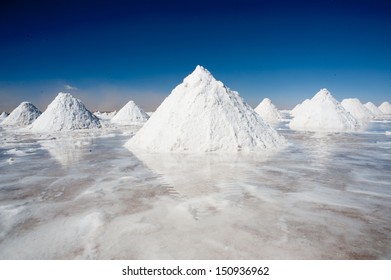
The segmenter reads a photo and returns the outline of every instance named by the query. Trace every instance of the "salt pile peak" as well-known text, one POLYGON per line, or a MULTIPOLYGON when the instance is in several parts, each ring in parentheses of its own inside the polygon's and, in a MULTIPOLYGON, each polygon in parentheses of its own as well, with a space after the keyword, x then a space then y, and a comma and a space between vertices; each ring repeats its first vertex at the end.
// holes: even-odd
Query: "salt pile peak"
POLYGON ((98 118, 90 112, 80 100, 67 93, 60 92, 54 100, 50 103, 45 111, 31 126, 31 130, 39 132, 52 131, 72 130, 83 129, 100 128, 101 124, 98 118))
POLYGON ((112 123, 125 125, 140 124, 144 123, 145 122, 149 119, 149 117, 135 102, 131 100, 122 108, 118 111, 118 112, 111 120, 112 123))
POLYGON ((1 124, 7 126, 13 126, 22 127, 27 126, 34 122, 41 114, 41 113, 32 103, 28 102, 23 102, 17 107, 3 120, 1 124))
POLYGON ((162 152, 202 152, 223 151, 227 152, 248 151, 263 151, 267 149, 275 149, 285 144, 285 139, 259 117, 257 113, 247 104, 243 100, 238 93, 229 89, 221 82, 216 80, 209 71, 198 65, 195 70, 178 85, 162 103, 151 117, 132 139, 126 143, 126 147, 133 151, 162 152))
POLYGON ((366 122, 373 118, 374 118, 374 114, 373 114, 356 98, 347 98, 342 101, 341 104, 345 109, 347 111, 359 122, 362 123, 366 122))
POLYGON ((391 104, 388 102, 386 101, 382 103, 379 107, 379 108, 382 112, 384 114, 391 114, 391 104))
POLYGON ((332 132, 345 131, 351 131, 358 128, 358 124, 351 114, 346 111, 342 106, 331 94, 327 89, 321 89, 312 99, 308 101, 306 105, 302 107, 289 124, 290 128, 297 130, 316 131, 332 132))
POLYGON ((261 117, 262 119, 271 124, 274 124, 278 122, 282 119, 282 115, 280 112, 272 102, 269 98, 264 98, 262 102, 254 109, 261 117))
POLYGON ((371 102, 367 102, 367 103, 363 105, 375 116, 379 116, 383 114, 382 111, 371 102))

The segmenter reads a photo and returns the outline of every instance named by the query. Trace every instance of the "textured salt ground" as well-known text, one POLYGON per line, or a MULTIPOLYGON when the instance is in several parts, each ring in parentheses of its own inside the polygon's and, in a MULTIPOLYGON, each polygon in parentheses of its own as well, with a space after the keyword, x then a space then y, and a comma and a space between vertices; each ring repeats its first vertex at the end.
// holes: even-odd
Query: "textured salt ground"
POLYGON ((203 156, 179 155, 134 155, 122 146, 136 130, 103 129, 97 132, 74 132, 70 134, 58 134, 37 138, 32 135, 1 130, 0 161, 1 176, 0 183, 0 259, 260 259, 391 259, 391 176, 388 172, 391 168, 391 139, 384 133, 391 130, 389 122, 374 122, 366 133, 328 133, 294 132, 283 128, 279 130, 290 143, 285 150, 265 158, 242 156, 207 155, 203 156), (67 145, 66 135, 73 140, 77 145, 67 145), (5 161, 12 155, 16 161, 11 165, 5 161))

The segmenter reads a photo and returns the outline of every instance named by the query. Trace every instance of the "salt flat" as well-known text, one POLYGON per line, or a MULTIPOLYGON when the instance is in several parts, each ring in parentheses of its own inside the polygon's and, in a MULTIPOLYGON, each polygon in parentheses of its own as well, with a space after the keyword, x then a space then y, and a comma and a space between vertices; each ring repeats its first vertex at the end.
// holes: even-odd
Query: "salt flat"
POLYGON ((364 132, 338 133, 322 133, 291 131, 283 122, 277 130, 290 143, 280 151, 268 154, 247 153, 161 154, 148 153, 134 154, 123 146, 140 127, 135 126, 79 131, 55 132, 48 134, 34 134, 12 129, 0 130, 0 259, 391 259, 391 136, 385 132, 391 130, 391 118, 373 120, 364 132))

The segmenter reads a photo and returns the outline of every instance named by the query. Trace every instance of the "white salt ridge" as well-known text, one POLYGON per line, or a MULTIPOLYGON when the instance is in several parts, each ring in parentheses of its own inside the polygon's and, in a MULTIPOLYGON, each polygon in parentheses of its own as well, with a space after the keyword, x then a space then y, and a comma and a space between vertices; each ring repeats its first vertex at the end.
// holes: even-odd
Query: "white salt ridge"
POLYGON ((279 122, 283 117, 279 110, 276 107, 269 98, 264 98, 262 102, 254 109, 261 117, 262 119, 271 124, 274 124, 279 122))
POLYGON ((297 130, 329 132, 350 131, 356 130, 358 127, 357 121, 343 108, 339 102, 334 99, 330 92, 326 89, 321 89, 315 96, 304 105, 302 105, 299 111, 289 124, 290 128, 297 130))
POLYGON ((80 100, 67 93, 59 93, 55 99, 51 102, 45 111, 31 126, 31 131, 42 132, 83 129, 100 128, 101 124, 98 118, 90 112, 80 100))
POLYGON ((300 114, 300 112, 305 110, 305 106, 311 101, 308 99, 307 99, 302 102, 303 103, 298 104, 292 109, 290 113, 292 116, 296 116, 296 115, 300 114))
POLYGON ((12 111, 1 123, 3 125, 7 126, 11 126, 22 127, 27 126, 34 122, 41 114, 41 113, 32 103, 28 102, 22 102, 19 106, 12 111))
POLYGON ((97 117, 102 120, 110 120, 116 115, 117 111, 109 112, 102 112, 99 111, 92 113, 97 117))
POLYGON ((379 107, 379 108, 382 112, 384 114, 391 114, 391 105, 390 103, 386 101, 387 102, 383 102, 379 107))
POLYGON ((124 125, 141 124, 146 122, 149 118, 149 116, 136 104, 132 101, 129 101, 111 120, 112 123, 124 125))
POLYGON ((9 114, 6 112, 2 112, 2 114, 0 116, 0 123, 6 118, 7 118, 9 114))
POLYGON ((341 104, 345 109, 347 111, 360 123, 364 123, 374 118, 374 114, 373 114, 356 98, 347 98, 342 101, 341 104))
POLYGON ((381 116, 383 114, 382 111, 371 102, 367 102, 367 103, 363 105, 375 116, 381 116))
POLYGON ((216 80, 209 71, 201 66, 197 66, 193 73, 186 77, 182 84, 178 85, 159 107, 137 134, 126 143, 126 147, 133 151, 166 152, 204 152, 221 151, 236 152, 241 150, 246 151, 261 151, 278 148, 286 143, 285 139, 259 117, 257 113, 247 104, 243 100, 238 93, 229 89, 221 82, 216 80))

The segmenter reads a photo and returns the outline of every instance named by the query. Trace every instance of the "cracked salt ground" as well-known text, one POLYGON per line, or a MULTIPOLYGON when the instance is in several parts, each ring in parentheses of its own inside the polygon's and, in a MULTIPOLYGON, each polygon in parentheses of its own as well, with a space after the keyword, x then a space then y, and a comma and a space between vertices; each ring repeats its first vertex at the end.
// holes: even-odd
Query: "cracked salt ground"
POLYGON ((113 128, 90 132, 71 132, 37 136, 1 129, 0 166, 0 259, 364 259, 391 259, 391 176, 390 137, 384 133, 391 130, 391 123, 384 119, 373 122, 366 132, 352 133, 316 133, 291 131, 283 125, 279 131, 290 143, 284 150, 265 156, 242 154, 232 155, 214 153, 203 155, 133 154, 122 146, 138 128, 117 129, 113 128), (5 162, 11 157, 15 159, 12 165, 5 162))

